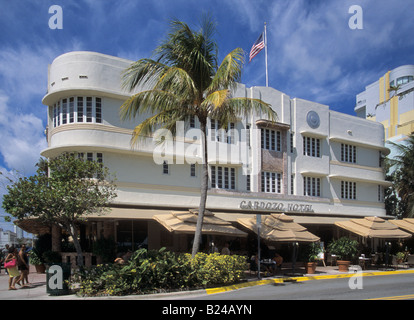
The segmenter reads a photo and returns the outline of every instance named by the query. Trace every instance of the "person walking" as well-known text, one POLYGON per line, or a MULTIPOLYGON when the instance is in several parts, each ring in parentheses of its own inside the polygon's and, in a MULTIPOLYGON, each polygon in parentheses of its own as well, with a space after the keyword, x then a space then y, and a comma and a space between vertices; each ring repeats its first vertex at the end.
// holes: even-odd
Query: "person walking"
POLYGON ((21 274, 21 278, 20 279, 23 286, 25 286, 25 281, 26 283, 26 284, 30 284, 28 279, 29 269, 29 260, 28 256, 26 252, 26 247, 23 243, 19 252, 18 257, 18 270, 19 270, 21 274))
POLYGON ((21 277, 19 273, 17 264, 18 254, 17 249, 13 248, 12 246, 9 250, 9 254, 7 256, 5 260, 5 268, 7 269, 9 276, 9 290, 16 290, 15 285, 16 283, 20 285, 20 277, 21 277))

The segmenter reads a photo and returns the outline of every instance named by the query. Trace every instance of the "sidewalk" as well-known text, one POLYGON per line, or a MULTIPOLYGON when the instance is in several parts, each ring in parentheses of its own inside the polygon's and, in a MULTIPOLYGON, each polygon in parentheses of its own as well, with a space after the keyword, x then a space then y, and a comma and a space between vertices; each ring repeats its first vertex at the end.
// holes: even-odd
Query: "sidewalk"
MULTIPOLYGON (((297 281, 305 281, 344 277, 349 277, 353 275, 352 269, 349 273, 339 272, 337 266, 318 266, 315 274, 299 276, 296 273, 300 273, 301 269, 296 269, 294 277, 288 277, 285 275, 277 275, 273 277, 264 277, 260 280, 253 274, 249 275, 246 282, 232 286, 204 290, 188 291, 173 293, 145 295, 144 296, 134 295, 119 297, 90 297, 92 298, 79 297, 73 294, 61 296, 50 296, 46 291, 46 274, 37 274, 33 266, 30 266, 29 280, 32 286, 23 288, 16 285, 17 290, 8 290, 8 284, 9 276, 5 274, 5 270, 1 269, 0 280, 0 300, 92 300, 98 299, 117 300, 132 300, 167 299, 172 297, 179 298, 180 295, 201 294, 205 293, 210 294, 226 291, 239 289, 245 287, 268 284, 276 282, 297 281)), ((396 274, 401 272, 404 273, 414 273, 414 269, 400 269, 396 270, 389 268, 387 269, 382 268, 378 269, 362 270, 364 276, 396 274)))

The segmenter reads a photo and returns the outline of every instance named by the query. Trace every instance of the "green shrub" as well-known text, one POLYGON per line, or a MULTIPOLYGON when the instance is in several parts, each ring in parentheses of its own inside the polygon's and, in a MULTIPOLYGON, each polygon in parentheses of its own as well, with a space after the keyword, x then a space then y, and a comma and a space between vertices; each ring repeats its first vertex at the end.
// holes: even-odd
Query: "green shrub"
POLYGON ((234 283, 241 280, 245 270, 248 268, 247 262, 245 257, 235 256, 221 255, 217 253, 211 254, 198 253, 192 263, 193 267, 196 272, 196 276, 199 283, 204 286, 215 285, 222 284, 222 285, 234 283))
POLYGON ((81 295, 115 295, 138 294, 157 292, 168 290, 179 290, 217 285, 231 284, 241 280, 244 273, 248 266, 245 257, 211 254, 198 253, 194 259, 188 254, 170 252, 163 248, 158 251, 142 249, 135 251, 126 265, 117 265, 113 264, 96 266, 76 273, 72 280, 72 284, 77 286, 81 295))

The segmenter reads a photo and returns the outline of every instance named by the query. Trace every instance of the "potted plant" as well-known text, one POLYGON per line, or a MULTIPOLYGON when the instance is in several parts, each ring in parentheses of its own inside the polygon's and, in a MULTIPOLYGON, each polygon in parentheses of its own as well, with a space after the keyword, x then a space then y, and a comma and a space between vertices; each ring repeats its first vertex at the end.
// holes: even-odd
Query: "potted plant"
POLYGON ((396 255, 397 263, 403 263, 405 261, 406 257, 406 253, 404 252, 397 252, 396 255))
POLYGON ((316 269, 317 262, 315 261, 317 260, 319 255, 322 251, 322 249, 320 245, 320 243, 315 242, 310 244, 309 245, 307 249, 307 255, 306 257, 307 261, 305 264, 306 273, 309 274, 314 274, 316 269))
POLYGON ((344 272, 348 272, 350 263, 356 255, 358 251, 358 243, 356 240, 352 240, 346 237, 342 237, 342 238, 335 240, 329 244, 328 248, 330 252, 338 257, 337 263, 339 268, 339 271, 344 272))
POLYGON ((33 248, 30 253, 29 256, 29 263, 35 266, 36 272, 39 273, 45 273, 46 268, 44 262, 44 261, 38 251, 34 248, 33 248))

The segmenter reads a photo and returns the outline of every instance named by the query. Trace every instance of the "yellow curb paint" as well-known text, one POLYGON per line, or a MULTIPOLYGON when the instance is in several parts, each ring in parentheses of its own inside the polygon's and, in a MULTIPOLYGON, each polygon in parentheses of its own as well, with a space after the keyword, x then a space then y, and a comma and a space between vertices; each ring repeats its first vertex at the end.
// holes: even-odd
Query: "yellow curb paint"
POLYGON ((370 300, 403 300, 414 299, 414 294, 411 294, 409 295, 396 296, 386 297, 377 298, 367 299, 370 300))
POLYGON ((377 276, 386 275, 407 274, 414 273, 414 270, 402 270, 400 271, 384 271, 374 272, 352 273, 348 273, 331 275, 315 276, 297 277, 281 278, 261 280, 242 283, 229 286, 207 289, 206 290, 206 294, 212 294, 219 293, 255 286, 265 285, 278 283, 282 283, 290 281, 305 282, 305 281, 318 280, 333 279, 348 278, 356 276, 377 276))

